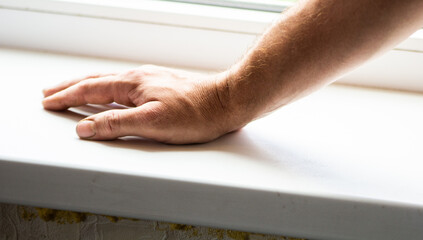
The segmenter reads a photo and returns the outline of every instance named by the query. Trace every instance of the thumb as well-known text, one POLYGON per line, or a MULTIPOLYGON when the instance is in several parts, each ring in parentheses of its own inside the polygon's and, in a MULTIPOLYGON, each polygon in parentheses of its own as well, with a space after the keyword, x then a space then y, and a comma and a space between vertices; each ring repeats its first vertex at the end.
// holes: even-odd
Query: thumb
POLYGON ((139 114, 135 108, 131 109, 127 109, 111 110, 107 111, 91 116, 80 121, 77 125, 76 130, 79 137, 84 139, 101 140, 108 140, 117 138, 122 136, 135 135, 140 136, 140 125, 142 125, 139 120, 139 114))

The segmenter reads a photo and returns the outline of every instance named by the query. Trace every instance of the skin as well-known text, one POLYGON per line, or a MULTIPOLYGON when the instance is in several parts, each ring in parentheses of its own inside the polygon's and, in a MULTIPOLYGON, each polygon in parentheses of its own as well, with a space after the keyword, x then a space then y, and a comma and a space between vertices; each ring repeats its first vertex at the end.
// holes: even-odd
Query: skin
POLYGON ((201 143, 211 141, 227 133, 241 128, 253 120, 261 117, 334 81, 367 60, 390 49, 418 29, 423 26, 423 0, 310 0, 303 1, 281 14, 279 20, 271 26, 239 62, 226 71, 212 75, 201 75, 157 66, 147 65, 121 73, 93 75, 63 83, 44 90, 43 108, 50 110, 61 110, 90 103, 99 104, 115 102, 135 108, 106 111, 86 118, 79 122, 76 131, 81 138, 96 140, 107 140, 129 135, 149 138, 160 142, 176 144, 201 143))

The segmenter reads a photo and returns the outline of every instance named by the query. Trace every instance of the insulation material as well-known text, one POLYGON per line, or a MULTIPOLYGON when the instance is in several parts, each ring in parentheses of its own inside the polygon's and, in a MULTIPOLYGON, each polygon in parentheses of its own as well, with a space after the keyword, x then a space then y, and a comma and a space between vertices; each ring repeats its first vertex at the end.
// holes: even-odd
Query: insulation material
POLYGON ((68 211, 22 206, 11 204, 0 204, 0 240, 54 239, 85 240, 140 240, 144 239, 173 240, 185 239, 190 240, 208 240, 212 239, 219 240, 301 240, 299 239, 280 236, 251 233, 229 230, 217 229, 213 228, 161 222, 144 220, 132 219, 88 213, 81 213, 68 211))

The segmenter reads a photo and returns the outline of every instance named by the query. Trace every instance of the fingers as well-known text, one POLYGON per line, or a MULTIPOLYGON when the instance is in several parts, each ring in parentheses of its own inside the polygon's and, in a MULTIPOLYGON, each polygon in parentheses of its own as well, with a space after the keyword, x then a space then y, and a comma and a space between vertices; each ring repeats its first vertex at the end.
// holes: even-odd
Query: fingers
POLYGON ((89 103, 96 104, 105 104, 115 102, 129 106, 134 106, 132 102, 128 97, 128 94, 135 86, 129 82, 120 81, 114 76, 105 77, 85 80, 86 81, 81 81, 65 89, 47 97, 43 101, 44 108, 51 110, 63 110, 72 107, 84 105, 89 103))
POLYGON ((85 80, 90 79, 98 78, 103 77, 115 75, 114 73, 108 73, 106 74, 93 74, 85 76, 85 77, 73 79, 71 80, 65 81, 55 86, 46 88, 44 89, 43 90, 44 97, 47 97, 65 89, 78 83, 85 80))
POLYGON ((149 114, 145 111, 143 111, 143 107, 138 107, 138 108, 111 110, 91 116, 79 122, 76 128, 77 133, 80 138, 94 140, 109 140, 124 136, 133 136, 150 137, 155 134, 151 134, 152 130, 147 121, 146 120, 145 114, 149 114))

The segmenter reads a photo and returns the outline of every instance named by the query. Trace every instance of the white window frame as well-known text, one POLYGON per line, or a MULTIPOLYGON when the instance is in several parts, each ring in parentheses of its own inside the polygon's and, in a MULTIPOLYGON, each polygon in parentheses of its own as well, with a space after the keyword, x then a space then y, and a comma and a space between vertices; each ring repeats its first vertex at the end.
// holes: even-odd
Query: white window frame
POLYGON ((161 0, 164 1, 181 2, 185 3, 202 4, 210 6, 219 6, 230 7, 240 9, 258 10, 260 11, 275 12, 279 13, 289 7, 295 4, 294 2, 285 0, 281 1, 282 0, 161 0))
MULTIPOLYGON (((127 60, 207 70, 220 70, 228 67, 239 59, 271 22, 278 17, 279 13, 175 2, 151 0, 0 0, 0 46, 31 49, 127 60)), ((423 92, 423 30, 419 30, 394 49, 378 59, 366 64, 345 77, 340 81, 345 83, 423 92)))

